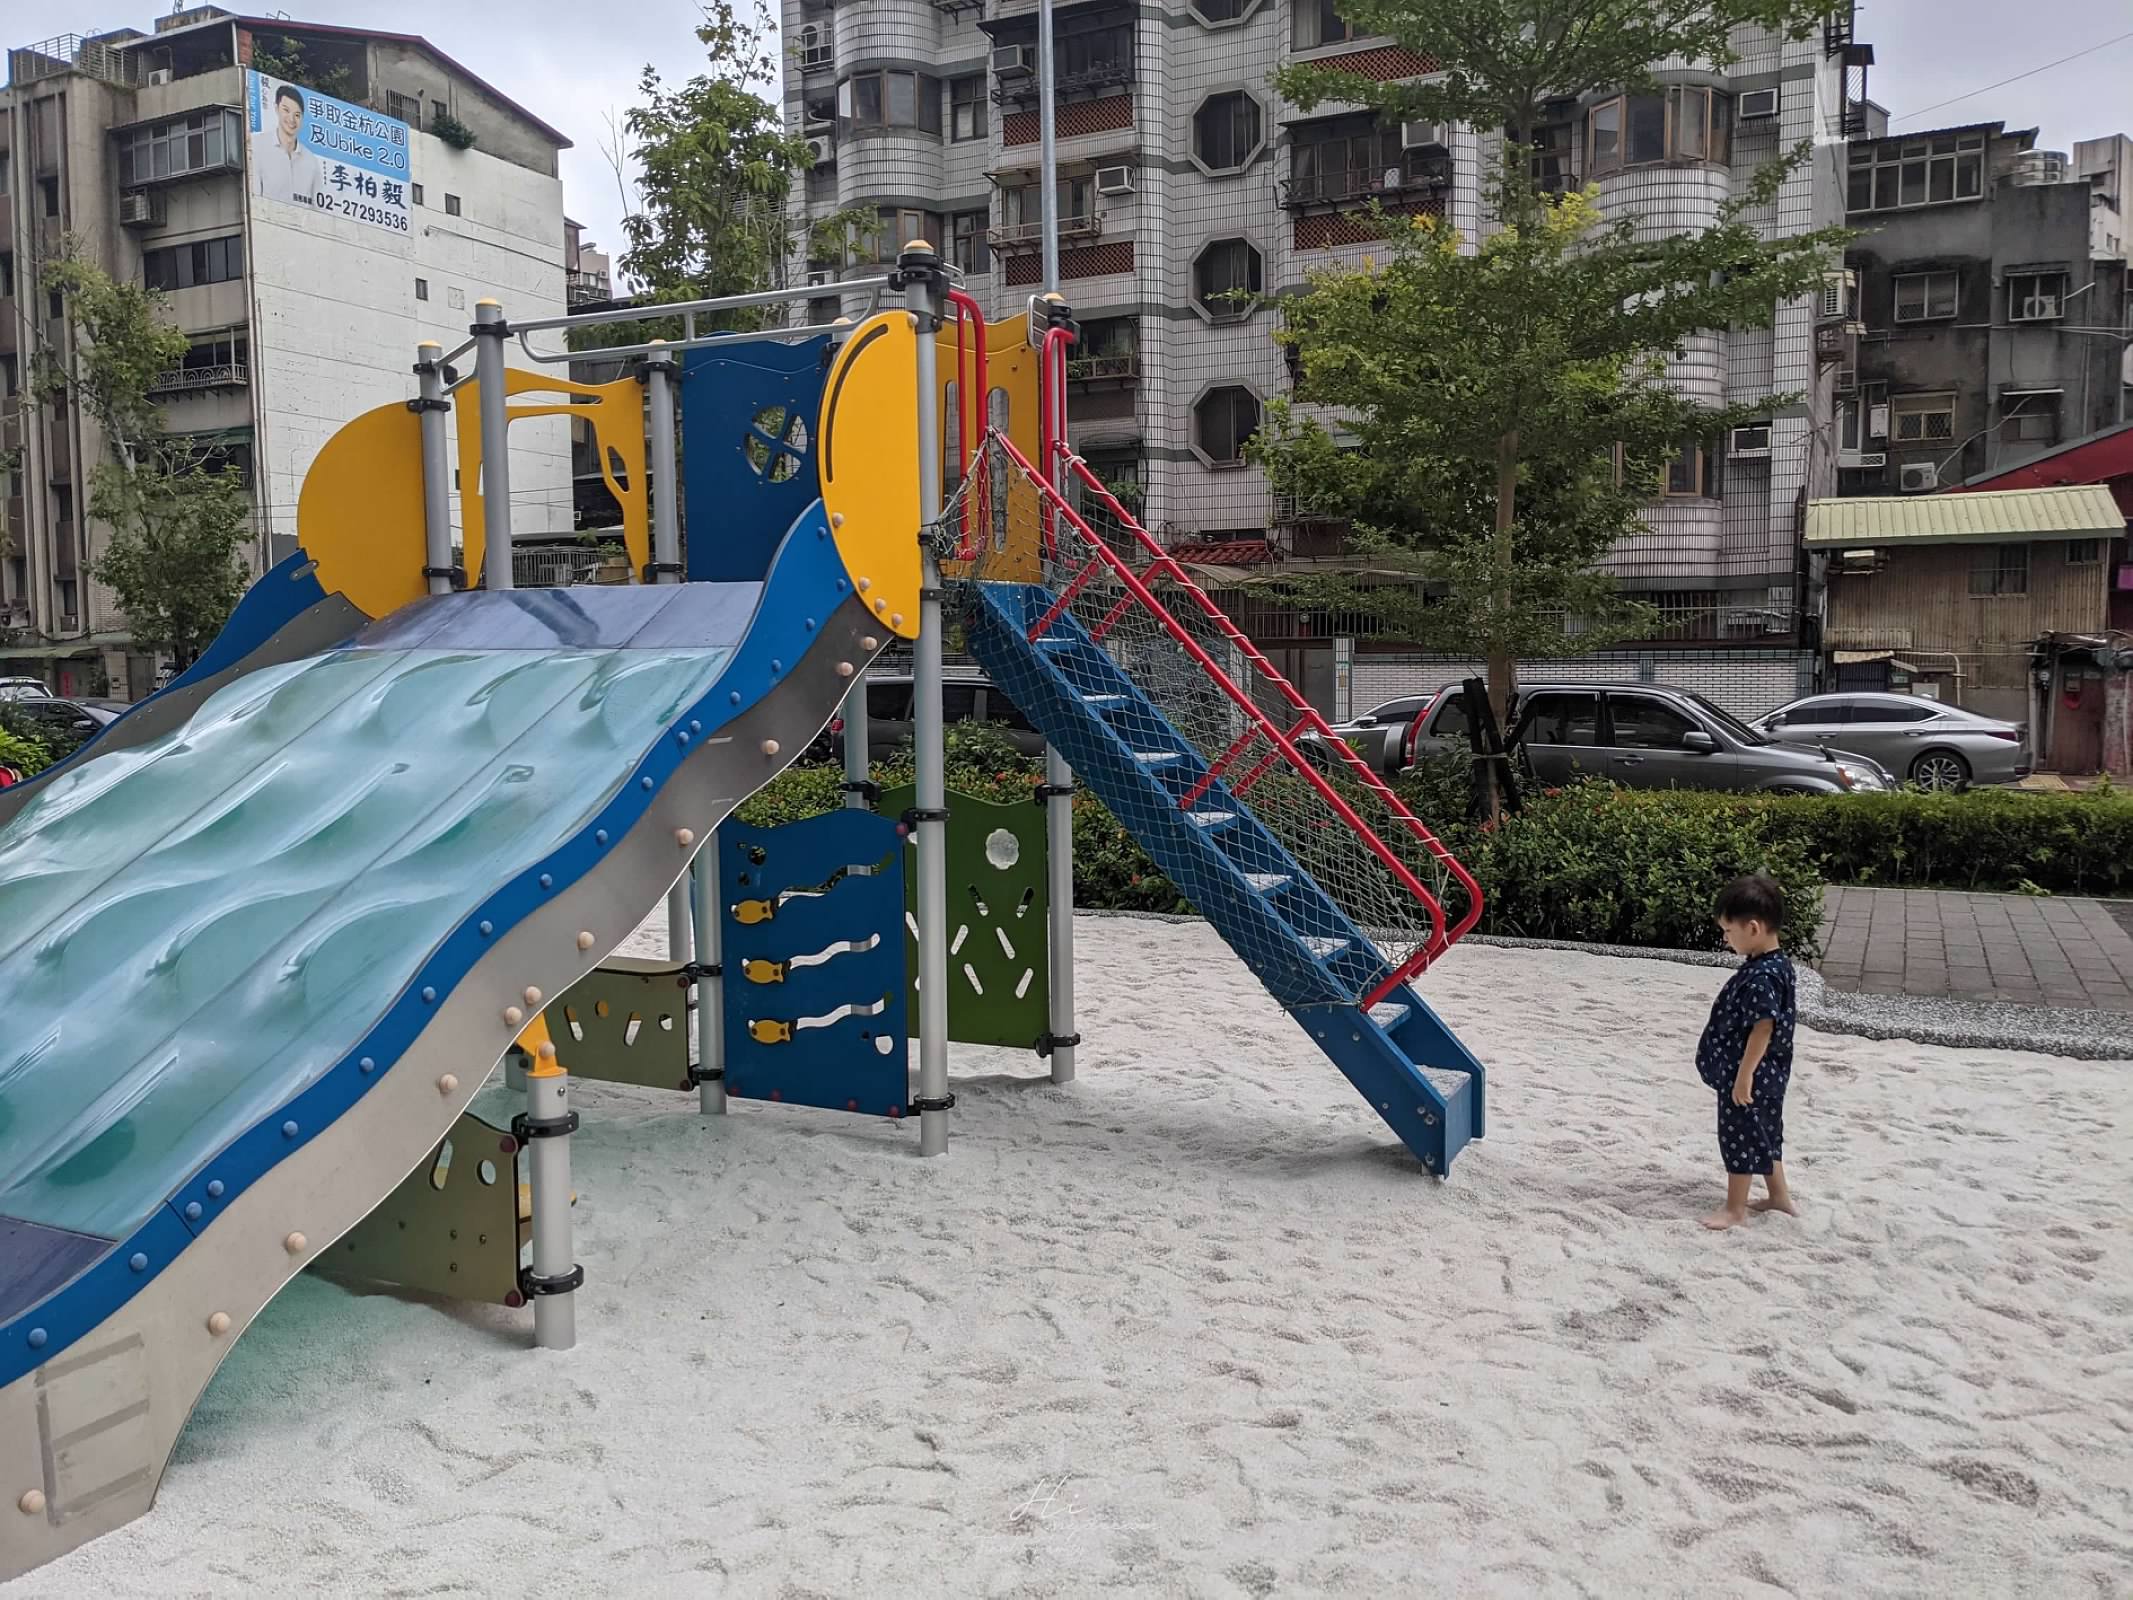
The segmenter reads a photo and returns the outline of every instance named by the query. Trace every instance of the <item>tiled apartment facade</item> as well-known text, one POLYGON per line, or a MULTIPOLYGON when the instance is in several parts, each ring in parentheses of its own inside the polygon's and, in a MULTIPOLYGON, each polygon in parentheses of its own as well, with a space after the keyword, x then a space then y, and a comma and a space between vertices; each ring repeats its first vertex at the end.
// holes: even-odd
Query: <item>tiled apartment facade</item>
MULTIPOLYGON (((1299 292, 1314 269, 1359 261, 1372 247, 1354 213, 1374 197, 1392 210, 1441 214, 1474 234, 1492 140, 1470 129, 1376 128, 1367 113, 1329 104, 1304 113, 1272 92, 1271 74, 1287 60, 1326 60, 1381 82, 1425 74, 1433 64, 1385 39, 1348 38, 1329 0, 1085 0, 1055 8, 1062 289, 1085 329, 1070 405, 1075 443, 1108 480, 1140 483, 1143 520, 1169 543, 1269 540, 1271 557, 1300 546, 1289 509, 1271 500, 1263 474, 1236 458, 1265 401, 1290 386, 1273 308, 1239 309, 1228 290, 1299 292)), ((826 280, 855 276, 919 233, 943 245, 993 315, 1010 314, 1040 287, 1035 8, 1028 0, 854 0, 835 6, 784 0, 787 118, 820 152, 806 189, 812 217, 857 207, 882 218, 877 249, 794 265, 826 280)), ((1832 357, 1815 299, 1782 307, 1775 328, 1696 339, 1670 367, 1675 381, 1713 405, 1785 391, 1801 396, 1722 461, 1686 457, 1642 534, 1610 561, 1626 586, 1649 595, 1667 618, 1661 640, 1697 668, 1726 649, 1804 648, 1798 518, 1803 497, 1832 492, 1832 357)), ((1666 63, 1659 97, 1561 106, 1543 135, 1565 182, 1597 182, 1604 206, 1630 208, 1658 233, 1707 225, 1760 164, 1803 140, 1816 148, 1755 222, 1777 235, 1842 220, 1847 33, 1792 43, 1745 34, 1729 73, 1666 63)))

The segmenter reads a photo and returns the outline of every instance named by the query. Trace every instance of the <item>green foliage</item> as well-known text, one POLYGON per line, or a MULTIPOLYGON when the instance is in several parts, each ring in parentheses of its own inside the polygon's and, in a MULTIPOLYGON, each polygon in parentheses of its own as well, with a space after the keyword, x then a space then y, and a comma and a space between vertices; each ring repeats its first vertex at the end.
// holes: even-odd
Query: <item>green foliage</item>
POLYGON ((433 105, 429 132, 457 150, 465 151, 477 144, 477 136, 471 128, 446 109, 442 104, 433 105))
POLYGON ((0 702, 0 767, 9 768, 21 778, 27 778, 49 766, 55 758, 41 737, 10 716, 6 704, 0 702))
POLYGON ((311 64, 304 42, 284 34, 254 34, 251 68, 264 75, 308 87, 336 99, 353 100, 357 86, 352 71, 346 64, 324 67, 311 64))
POLYGON ((215 636, 242 594, 249 575, 239 553, 252 535, 250 495, 237 476, 214 468, 184 441, 167 436, 149 387, 186 352, 188 336, 161 319, 159 294, 130 283, 121 283, 70 250, 45 268, 49 284, 60 292, 76 336, 65 364, 47 359, 34 377, 33 396, 41 404, 54 404, 69 391, 99 423, 109 455, 90 472, 87 510, 112 529, 109 543, 89 568, 91 577, 113 590, 137 647, 170 651, 181 670, 215 636))

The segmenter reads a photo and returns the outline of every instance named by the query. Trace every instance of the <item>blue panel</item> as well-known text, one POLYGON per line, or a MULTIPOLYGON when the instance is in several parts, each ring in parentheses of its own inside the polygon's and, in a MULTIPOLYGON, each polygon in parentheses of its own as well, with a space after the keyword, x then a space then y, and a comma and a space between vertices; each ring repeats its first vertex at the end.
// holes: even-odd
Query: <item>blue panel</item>
POLYGON ((728 822, 718 835, 727 1093, 878 1115, 901 1116, 908 1087, 903 845, 895 822, 872 812, 845 809, 769 830, 728 822), (784 964, 782 981, 759 983, 746 976, 751 960, 784 964), (776 907, 771 919, 744 923, 734 912, 742 902, 764 902, 776 907), (764 1043, 752 1029, 760 1021, 792 1025, 790 1038, 764 1043), (832 1017, 850 1005, 868 1007, 872 1015, 848 1015, 822 1026, 803 1026, 803 1020, 832 1017), (855 943, 872 947, 841 951, 801 967, 790 963, 855 943), (849 872, 854 865, 876 869, 865 876, 849 872))
POLYGON ((111 1239, 50 1227, 0 1215, 0 1321, 4 1321, 56 1290, 112 1247, 111 1239))
POLYGON ((693 348, 682 356, 681 463, 685 497, 687 577, 693 582, 743 582, 761 579, 786 528, 821 493, 814 437, 831 350, 827 335, 792 343, 751 343, 723 353, 715 345, 693 348), (776 428, 759 427, 757 418, 770 407, 782 411, 776 428), (749 441, 761 447, 757 461, 750 461, 749 441))
MULTIPOLYGON (((196 1236, 206 1234, 235 1199, 280 1162, 300 1153, 400 1061, 440 1005, 499 937, 541 910, 553 896, 597 870, 609 849, 638 822, 699 739, 758 703, 814 640, 808 618, 828 613, 850 589, 819 503, 794 524, 769 574, 757 612, 710 690, 675 714, 607 796, 564 841, 469 904, 463 918, 423 956, 410 977, 397 970, 378 986, 367 1027, 308 1041, 319 1063, 304 1087, 267 1111, 192 1173, 169 1173, 168 1200, 132 1226, 126 1239, 59 1289, 0 1322, 0 1388, 56 1355, 116 1311, 196 1236)), ((312 826, 330 822, 343 794, 331 785, 317 794, 312 826)), ((390 748, 350 750, 350 760, 373 763, 390 757, 390 748)), ((703 603, 723 616, 722 602, 700 594, 682 603, 703 603)))
POLYGON ((417 600, 364 629, 349 642, 349 648, 371 650, 440 649, 463 650, 588 650, 635 646, 640 633, 656 624, 669 609, 679 608, 684 622, 678 631, 694 646, 737 639, 759 595, 752 583, 738 596, 713 596, 700 588, 692 594, 685 586, 596 585, 493 591, 478 590, 417 600), (702 632, 702 618, 719 616, 726 631, 715 638, 702 632))
POLYGON ((1096 793, 1428 1169, 1438 1174, 1482 1126, 1482 1067, 1419 998, 1403 987, 1367 1013, 1358 1003, 1390 970, 1382 956, 1225 783, 1214 781, 1186 809, 1179 802, 1208 772, 1207 764, 1068 611, 1060 614, 1037 644, 1028 639, 1030 627, 1050 610, 1052 596, 1039 585, 982 584, 968 629, 969 647, 993 680, 1067 758, 1080 780, 1096 793), (1238 856, 1275 869, 1279 889, 1256 888, 1238 866, 1238 856), (1233 813, 1220 829, 1197 825, 1194 813, 1233 813), (1154 764, 1134 759, 1136 750, 1175 753, 1176 760, 1154 764), (1112 716, 1131 721, 1134 749, 1112 727, 1112 716), (1322 932, 1315 942, 1299 936, 1296 924, 1322 932), (1439 1069, 1448 1076, 1435 1082, 1421 1068, 1439 1069))

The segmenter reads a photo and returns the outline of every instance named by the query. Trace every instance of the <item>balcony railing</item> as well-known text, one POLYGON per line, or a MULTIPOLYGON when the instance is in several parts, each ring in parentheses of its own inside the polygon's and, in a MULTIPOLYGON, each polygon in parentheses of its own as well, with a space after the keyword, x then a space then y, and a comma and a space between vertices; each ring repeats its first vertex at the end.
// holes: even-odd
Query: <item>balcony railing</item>
POLYGON ((9 82, 17 86, 74 71, 115 84, 137 82, 138 65, 131 52, 118 49, 98 39, 69 33, 8 51, 9 82))
POLYGON ((1271 496, 1271 521, 1278 526, 1294 526, 1300 524, 1345 521, 1347 514, 1328 510, 1309 495, 1277 493, 1271 496))
MULTIPOLYGON (((1130 59, 1097 65, 1075 72, 1054 72, 1056 98, 1063 101, 1079 97, 1093 98, 1132 87, 1136 80, 1135 64, 1130 59)), ((1033 74, 996 81, 991 95, 994 102, 1004 107, 1033 105, 1041 98, 1037 77, 1033 74)))
POLYGON ((569 304, 574 307, 590 303, 607 301, 614 298, 611 282, 605 274, 569 270, 566 274, 566 297, 569 304))
POLYGON ((1133 381, 1141 377, 1141 361, 1137 352, 1069 356, 1066 369, 1067 379, 1077 381, 1133 381))
MULTIPOLYGON (((987 232, 988 242, 993 249, 1010 252, 1038 248, 1042 245, 1043 223, 1039 220, 1027 222, 992 226, 987 232)), ((1062 243, 1072 240, 1091 240, 1102 236, 1103 214, 1059 217, 1059 237, 1062 243)))
POLYGON ((151 396, 247 386, 248 382, 248 365, 242 361, 215 365, 174 369, 159 376, 148 389, 151 396))
POLYGON ((1446 186, 1452 178, 1449 157, 1405 166, 1346 167, 1289 177, 1282 185, 1282 205, 1289 207, 1348 204, 1375 199, 1399 199, 1412 194, 1432 192, 1446 186))

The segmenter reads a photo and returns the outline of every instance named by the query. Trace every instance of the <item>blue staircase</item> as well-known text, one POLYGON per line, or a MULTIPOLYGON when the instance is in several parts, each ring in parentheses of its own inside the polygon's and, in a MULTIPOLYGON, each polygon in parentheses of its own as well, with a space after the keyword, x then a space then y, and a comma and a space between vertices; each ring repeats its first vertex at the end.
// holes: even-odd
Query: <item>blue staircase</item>
POLYGON ((1442 1177, 1461 1148, 1483 1133, 1484 1070, 1434 1012, 1405 985, 1367 1008, 1360 1003, 1392 970, 1392 965, 1221 778, 1205 784, 1210 765, 1071 612, 1063 609, 1034 642, 1029 635, 1053 608, 1053 594, 1040 584, 977 583, 968 628, 968 646, 997 685, 1071 763, 1080 782, 1095 792, 1430 1172, 1442 1177))

